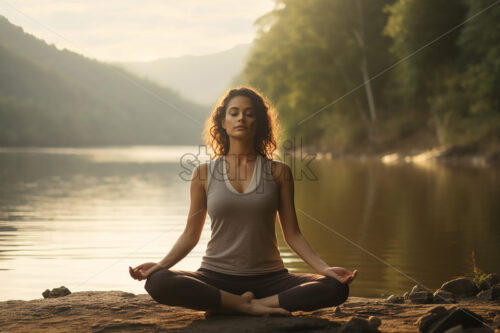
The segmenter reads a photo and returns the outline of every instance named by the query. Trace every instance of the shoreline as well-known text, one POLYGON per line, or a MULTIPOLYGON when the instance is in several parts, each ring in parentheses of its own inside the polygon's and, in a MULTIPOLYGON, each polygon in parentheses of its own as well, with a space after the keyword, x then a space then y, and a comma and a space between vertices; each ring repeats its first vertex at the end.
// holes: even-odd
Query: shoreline
MULTIPOLYGON (((375 161, 385 164, 409 164, 430 165, 434 164, 456 166, 470 166, 478 168, 500 168, 500 143, 492 142, 479 142, 460 145, 434 146, 425 145, 423 146, 409 146, 405 144, 379 147, 371 146, 358 147, 350 149, 340 150, 324 150, 311 146, 306 146, 293 150, 285 152, 284 156, 292 156, 301 158, 307 155, 315 155, 315 159, 322 160, 354 160, 362 162, 375 161)), ((34 146, 25 147, 21 146, 11 147, 0 147, 0 153, 19 152, 38 152, 38 150, 50 151, 56 151, 60 152, 65 151, 69 152, 80 149, 95 149, 104 148, 119 149, 135 147, 154 147, 167 148, 171 146, 147 146, 114 145, 112 146, 51 147, 47 146, 33 147, 34 146)), ((277 151, 277 155, 274 159, 282 160, 281 156, 284 152, 277 151)))
POLYGON ((418 332, 417 320, 437 307, 442 306, 447 309, 456 306, 470 310, 479 315, 490 325, 497 325, 495 320, 500 319, 500 303, 498 299, 486 301, 475 298, 460 299, 454 304, 419 304, 407 301, 399 304, 389 302, 383 298, 349 297, 347 301, 337 307, 325 308, 309 312, 295 311, 291 317, 271 316, 263 316, 227 315, 205 318, 204 312, 175 306, 168 306, 157 303, 147 294, 136 294, 120 291, 83 291, 56 298, 44 298, 27 301, 13 300, 0 302, 0 331, 19 332, 77 332, 132 332, 210 332, 241 331, 242 327, 248 332, 298 331, 335 332, 354 318, 368 319, 372 316, 379 317, 381 324, 378 329, 382 332, 418 332))
POLYGON ((419 149, 413 148, 409 149, 403 148, 372 150, 368 149, 364 150, 341 151, 326 151, 316 150, 312 147, 304 147, 303 150, 296 150, 291 154, 298 157, 316 154, 315 159, 322 160, 355 160, 361 162, 373 161, 382 163, 386 165, 405 164, 422 165, 426 166, 431 165, 466 166, 478 168, 500 168, 500 147, 495 146, 491 147, 479 144, 469 144, 465 145, 459 145, 439 146, 419 149))

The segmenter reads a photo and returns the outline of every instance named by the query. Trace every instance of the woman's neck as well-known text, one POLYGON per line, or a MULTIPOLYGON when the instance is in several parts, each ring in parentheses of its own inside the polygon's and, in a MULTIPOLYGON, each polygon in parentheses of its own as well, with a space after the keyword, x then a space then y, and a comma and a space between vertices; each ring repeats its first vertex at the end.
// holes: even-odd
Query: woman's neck
POLYGON ((245 141, 234 140, 230 140, 230 147, 226 157, 229 158, 238 165, 242 163, 244 164, 248 161, 253 161, 257 156, 257 152, 251 142, 245 141))

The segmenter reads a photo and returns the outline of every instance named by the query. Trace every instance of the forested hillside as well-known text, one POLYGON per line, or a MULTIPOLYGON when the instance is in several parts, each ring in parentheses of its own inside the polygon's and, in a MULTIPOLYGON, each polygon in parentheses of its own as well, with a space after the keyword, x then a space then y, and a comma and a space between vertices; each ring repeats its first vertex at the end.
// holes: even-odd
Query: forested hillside
POLYGON ((65 49, 60 51, 54 46, 23 32, 22 28, 13 25, 0 15, 0 146, 65 146, 143 144, 198 144, 201 140, 202 125, 209 111, 152 82, 141 79, 116 66, 101 63, 65 49))
POLYGON ((328 0, 306 1, 278 0, 276 9, 257 20, 259 31, 243 75, 246 83, 253 85, 272 98, 278 110, 288 138, 302 139, 305 144, 327 150, 384 149, 401 145, 420 147, 477 142, 497 142, 500 135, 500 19, 500 5, 494 5, 494 0, 460 1, 436 0, 328 0))

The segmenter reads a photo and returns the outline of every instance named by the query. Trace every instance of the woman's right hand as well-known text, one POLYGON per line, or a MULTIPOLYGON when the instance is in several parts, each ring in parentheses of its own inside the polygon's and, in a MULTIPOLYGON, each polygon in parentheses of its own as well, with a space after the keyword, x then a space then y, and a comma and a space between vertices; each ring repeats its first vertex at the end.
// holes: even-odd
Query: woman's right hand
POLYGON ((132 278, 133 278, 140 281, 141 280, 147 279, 148 276, 152 273, 157 270, 162 269, 162 267, 157 263, 151 262, 147 262, 149 263, 144 263, 134 268, 133 269, 130 265, 129 268, 129 272, 132 278))

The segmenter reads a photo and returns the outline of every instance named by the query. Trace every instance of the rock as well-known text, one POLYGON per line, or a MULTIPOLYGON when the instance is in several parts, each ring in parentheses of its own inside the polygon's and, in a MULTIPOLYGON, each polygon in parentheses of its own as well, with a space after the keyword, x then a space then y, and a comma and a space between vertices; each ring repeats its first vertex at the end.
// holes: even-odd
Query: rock
POLYGON ((91 327, 93 332, 132 332, 137 331, 141 332, 148 331, 157 331, 157 325, 153 323, 149 323, 135 322, 119 320, 113 320, 108 323, 100 324, 102 323, 93 324, 91 327))
POLYGON ((461 277, 462 278, 457 278, 453 280, 445 282, 440 289, 453 293, 455 296, 466 297, 471 297, 476 295, 479 291, 476 285, 470 279, 461 277))
POLYGON ((435 306, 431 308, 426 312, 429 313, 440 313, 446 311, 446 308, 443 306, 435 306))
MULTIPOLYGON (((337 332, 341 327, 340 323, 333 322, 326 319, 310 317, 291 317, 291 318, 279 316, 265 315, 259 318, 251 316, 234 314, 236 315, 222 315, 206 320, 195 320, 189 325, 180 330, 174 329, 161 330, 157 328, 148 330, 134 330, 141 332, 204 332, 209 333, 232 332, 326 332, 337 332)), ((119 332, 135 332, 131 329, 125 330, 123 329, 119 332)), ((115 332, 117 331, 108 330, 104 332, 115 332)))
POLYGON ((326 309, 318 309, 320 310, 316 310, 310 313, 316 316, 321 316, 329 313, 330 312, 326 309))
POLYGON ((458 308, 454 306, 447 310, 429 314, 421 317, 416 321, 420 332, 427 333, 431 333, 443 332, 458 325, 462 325, 464 328, 475 327, 483 327, 484 319, 480 316, 469 310, 464 308, 458 308))
POLYGON ((418 318, 416 322, 414 323, 418 326, 419 332, 428 332, 433 323, 437 320, 445 317, 446 313, 446 311, 444 311, 440 313, 433 313, 424 315, 418 318))
POLYGON ((430 325, 437 319, 435 318, 441 318, 445 316, 447 311, 445 307, 441 306, 435 306, 427 311, 428 314, 420 317, 416 322, 416 324, 419 328, 421 332, 425 332, 429 330, 430 325))
POLYGON ((455 297, 454 294, 448 291, 440 289, 438 289, 433 295, 433 299, 434 303, 456 303, 455 297))
POLYGON ((420 285, 415 285, 410 292, 410 295, 417 292, 421 292, 423 291, 428 292, 428 290, 422 286, 420 285))
POLYGON ((58 306, 52 307, 48 310, 53 314, 57 314, 63 312, 68 311, 72 309, 72 306, 70 305, 62 305, 58 306))
POLYGON ((55 297, 53 298, 65 296, 71 294, 71 293, 68 288, 64 287, 66 286, 62 286, 58 288, 53 288, 50 293, 50 297, 55 297))
POLYGON ((409 298, 411 302, 419 304, 424 304, 433 303, 433 295, 431 292, 425 291, 419 291, 411 293, 410 292, 409 298))
POLYGON ((381 324, 381 319, 375 316, 370 316, 368 319, 370 326, 377 329, 381 324))
POLYGON ((404 298, 402 296, 394 295, 390 295, 385 301, 385 302, 390 303, 396 303, 394 304, 404 303, 404 298))
POLYGON ((500 285, 497 284, 491 288, 484 290, 480 292, 476 295, 476 298, 480 300, 488 301, 500 299, 500 285))
POLYGON ((349 332, 358 333, 356 332, 363 333, 372 333, 381 332, 376 328, 372 327, 369 323, 369 322, 361 318, 352 317, 348 322, 341 326, 337 333, 345 333, 349 332))
POLYGON ((403 295, 403 299, 406 300, 410 299, 409 298, 409 292, 405 292, 403 295))
POLYGON ((481 281, 480 285, 478 289, 480 290, 478 291, 482 291, 490 289, 492 286, 488 281, 484 280, 482 281, 481 281))
POLYGON ((122 292, 121 297, 127 298, 131 298, 135 297, 135 294, 128 292, 122 292))
POLYGON ((490 289, 484 290, 478 293, 476 296, 477 299, 485 301, 488 301, 493 299, 493 295, 491 287, 490 289))
POLYGON ((68 288, 64 287, 66 286, 62 286, 58 288, 53 288, 50 292, 48 288, 42 294, 42 296, 45 298, 53 298, 62 297, 71 294, 71 293, 68 288))
POLYGON ((433 297, 432 293, 422 286, 420 285, 415 285, 409 293, 408 298, 411 302, 419 304, 423 304, 432 303, 433 301, 433 297))
POLYGON ((473 327, 465 328, 461 325, 457 325, 443 332, 446 333, 490 333, 493 331, 487 327, 473 327))
POLYGON ((342 311, 340 307, 341 306, 336 306, 334 309, 334 313, 337 314, 343 313, 342 312, 342 311))
POLYGON ((457 325, 451 328, 446 330, 444 333, 465 333, 464 329, 462 325, 457 325))
POLYGON ((492 274, 488 274, 484 280, 485 281, 491 286, 492 286, 496 285, 500 283, 500 275, 495 273, 490 273, 492 274))
POLYGON ((496 314, 496 315, 493 320, 493 324, 496 328, 500 328, 500 314, 496 314))

